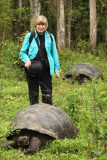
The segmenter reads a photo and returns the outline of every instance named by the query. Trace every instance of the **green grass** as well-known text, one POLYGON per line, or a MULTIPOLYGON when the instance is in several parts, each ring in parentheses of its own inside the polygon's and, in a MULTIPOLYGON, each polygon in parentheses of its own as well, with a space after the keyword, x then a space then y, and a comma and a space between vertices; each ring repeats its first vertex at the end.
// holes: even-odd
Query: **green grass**
MULTIPOLYGON (((79 136, 75 139, 69 139, 65 138, 64 140, 56 140, 48 143, 42 150, 38 152, 33 155, 24 155, 22 149, 11 149, 7 151, 4 147, 0 147, 0 160, 36 160, 72 160, 85 160, 89 159, 98 160, 105 160, 107 156, 107 153, 101 155, 101 153, 107 149, 106 147, 107 143, 106 141, 107 135, 107 73, 107 58, 105 54, 96 56, 89 53, 77 52, 67 50, 59 53, 60 63, 61 67, 60 74, 61 74, 60 79, 56 79, 54 74, 53 79, 53 105, 62 108, 71 118, 77 127, 78 126, 80 128, 79 132, 79 136), (99 79, 97 82, 94 80, 81 85, 79 85, 76 81, 72 84, 70 80, 63 80, 64 74, 72 65, 81 62, 85 62, 90 63, 94 65, 99 68, 103 75, 104 80, 99 79)), ((0 143, 5 139, 10 130, 9 126, 12 120, 17 113, 23 108, 29 106, 28 90, 25 76, 24 71, 20 69, 19 65, 20 61, 18 57, 18 54, 21 46, 11 43, 7 43, 3 45, 1 50, 0 69, 1 78, 0 81, 0 143)), ((41 94, 40 96, 40 102, 41 100, 41 94)))

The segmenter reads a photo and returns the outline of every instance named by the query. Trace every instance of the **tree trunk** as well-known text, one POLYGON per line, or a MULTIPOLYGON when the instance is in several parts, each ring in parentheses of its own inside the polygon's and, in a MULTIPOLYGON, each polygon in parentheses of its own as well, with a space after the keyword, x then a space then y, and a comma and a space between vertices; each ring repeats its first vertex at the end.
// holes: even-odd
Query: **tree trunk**
MULTIPOLYGON (((23 7, 22 0, 19 0, 19 8, 22 8, 23 7)), ((22 15, 20 11, 19 16, 21 20, 22 15)))
POLYGON ((71 14, 72 4, 72 0, 66 0, 66 47, 69 48, 70 48, 71 34, 71 14))
MULTIPOLYGON (((22 17, 21 12, 18 12, 18 13, 15 11, 14 12, 13 28, 13 40, 15 41, 19 40, 18 39, 21 35, 23 31, 23 28, 21 24, 22 20, 22 17)), ((18 1, 14 0, 14 9, 17 10, 15 9, 22 8, 22 0, 16 0, 18 1)))
POLYGON ((97 33, 97 28, 96 15, 96 0, 89 0, 90 6, 90 43, 91 51, 94 51, 92 50, 96 47, 97 33))
POLYGON ((59 50, 63 50, 65 47, 65 22, 64 7, 64 0, 57 0, 57 46, 59 50))
POLYGON ((30 4, 30 15, 31 19, 30 24, 30 28, 31 30, 35 27, 33 27, 33 23, 35 18, 40 15, 41 8, 39 0, 29 0, 30 4))

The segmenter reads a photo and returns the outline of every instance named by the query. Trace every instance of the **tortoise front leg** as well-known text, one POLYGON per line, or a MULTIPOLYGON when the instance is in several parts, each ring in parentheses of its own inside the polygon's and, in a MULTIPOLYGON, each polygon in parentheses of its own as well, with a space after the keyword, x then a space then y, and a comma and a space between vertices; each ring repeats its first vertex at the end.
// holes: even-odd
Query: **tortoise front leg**
POLYGON ((30 141, 28 149, 23 153, 26 154, 32 154, 39 150, 41 145, 41 142, 39 138, 34 136, 32 136, 30 141))

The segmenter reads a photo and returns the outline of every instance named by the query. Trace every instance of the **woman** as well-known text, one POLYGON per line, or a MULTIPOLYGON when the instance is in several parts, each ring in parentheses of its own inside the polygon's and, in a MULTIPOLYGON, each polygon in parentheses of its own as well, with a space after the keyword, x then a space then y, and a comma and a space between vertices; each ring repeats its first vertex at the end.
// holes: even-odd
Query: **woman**
POLYGON ((35 36, 30 44, 29 45, 29 41, 31 34, 32 33, 28 33, 25 37, 24 42, 19 55, 21 59, 25 64, 25 69, 27 80, 29 92, 29 97, 31 106, 33 104, 39 103, 39 86, 40 86, 42 93, 42 102, 45 103, 52 104, 52 76, 54 73, 55 71, 56 77, 57 78, 59 78, 60 74, 59 73, 60 68, 59 63, 55 40, 53 35, 46 31, 48 24, 47 18, 41 15, 36 18, 34 25, 36 30, 35 31, 35 36), (41 61, 43 66, 43 71, 38 74, 31 74, 30 71, 31 64, 32 60, 37 61, 41 61), (42 60, 41 58, 42 56, 42 60))

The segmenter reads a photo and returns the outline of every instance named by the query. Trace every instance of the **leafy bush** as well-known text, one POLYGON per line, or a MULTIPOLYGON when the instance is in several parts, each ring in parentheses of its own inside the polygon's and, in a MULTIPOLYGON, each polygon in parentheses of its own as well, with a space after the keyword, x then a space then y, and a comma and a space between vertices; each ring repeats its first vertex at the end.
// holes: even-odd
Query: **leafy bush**
POLYGON ((83 40, 81 40, 77 45, 77 51, 84 52, 84 53, 88 51, 90 47, 89 48, 89 43, 87 41, 83 40))

